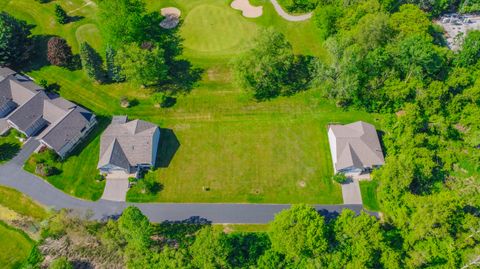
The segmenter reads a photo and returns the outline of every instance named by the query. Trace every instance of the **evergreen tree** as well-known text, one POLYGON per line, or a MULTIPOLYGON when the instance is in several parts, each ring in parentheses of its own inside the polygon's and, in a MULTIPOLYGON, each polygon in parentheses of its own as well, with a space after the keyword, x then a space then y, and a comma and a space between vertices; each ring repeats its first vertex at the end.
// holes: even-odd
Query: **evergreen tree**
POLYGON ((116 52, 111 45, 107 45, 106 52, 106 62, 107 74, 109 79, 114 82, 121 82, 125 81, 125 77, 126 76, 122 75, 120 66, 117 65, 115 61, 116 52))
POLYGON ((25 21, 18 20, 5 12, 0 12, 0 66, 10 66, 19 63, 24 60, 28 57, 28 52, 30 51, 31 43, 30 34, 31 36, 30 28, 25 21))
POLYGON ((57 22, 61 24, 65 24, 68 23, 68 16, 64 9, 59 5, 57 3, 55 6, 55 14, 57 22))
POLYGON ((102 64, 102 60, 98 54, 95 51, 87 42, 83 42, 80 46, 80 55, 82 66, 86 73, 88 77, 100 82, 103 76, 102 64))

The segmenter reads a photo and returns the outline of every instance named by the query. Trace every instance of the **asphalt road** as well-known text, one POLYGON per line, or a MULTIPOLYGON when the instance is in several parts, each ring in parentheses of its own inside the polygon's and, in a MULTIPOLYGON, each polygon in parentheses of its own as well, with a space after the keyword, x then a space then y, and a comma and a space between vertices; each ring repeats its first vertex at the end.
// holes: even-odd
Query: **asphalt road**
MULTIPOLYGON (((103 220, 120 215, 124 208, 131 204, 140 208, 145 215, 153 222, 172 221, 179 221, 198 218, 205 219, 213 223, 261 224, 270 222, 279 211, 289 208, 289 204, 219 204, 197 203, 147 203, 141 204, 101 200, 93 202, 74 198, 57 189, 42 179, 23 170, 23 163, 38 146, 38 141, 29 140, 24 146, 18 155, 6 164, 0 166, 0 184, 11 187, 27 195, 42 204, 55 209, 69 208, 80 214, 99 220, 103 220)), ((323 214, 336 214, 347 208, 351 209, 358 213, 362 210, 362 205, 315 205, 314 207, 323 214)), ((367 213, 377 216, 373 211, 367 213)))

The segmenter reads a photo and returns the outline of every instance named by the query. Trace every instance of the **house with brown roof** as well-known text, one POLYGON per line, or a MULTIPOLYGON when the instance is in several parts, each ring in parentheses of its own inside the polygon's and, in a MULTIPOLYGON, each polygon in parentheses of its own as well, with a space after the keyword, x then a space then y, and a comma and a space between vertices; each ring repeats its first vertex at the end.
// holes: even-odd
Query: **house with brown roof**
POLYGON ((46 93, 43 88, 35 84, 31 79, 8 68, 0 68, 0 134, 5 133, 10 128, 14 128, 28 137, 33 137, 41 142, 45 146, 55 151, 60 157, 64 158, 81 140, 93 127, 96 123, 95 115, 89 111, 53 93, 46 93))
POLYGON ((156 159, 160 137, 160 131, 159 127, 151 123, 141 120, 135 120, 129 121, 127 116, 114 116, 110 124, 101 136, 100 145, 100 155, 97 168, 103 173, 108 174, 121 171, 130 174, 135 173, 142 169, 154 167, 156 159))
POLYGON ((384 158, 377 132, 374 126, 368 123, 361 121, 356 122, 344 125, 329 125, 328 136, 333 164, 335 173, 341 172, 358 174, 368 172, 375 168, 384 164, 384 158))

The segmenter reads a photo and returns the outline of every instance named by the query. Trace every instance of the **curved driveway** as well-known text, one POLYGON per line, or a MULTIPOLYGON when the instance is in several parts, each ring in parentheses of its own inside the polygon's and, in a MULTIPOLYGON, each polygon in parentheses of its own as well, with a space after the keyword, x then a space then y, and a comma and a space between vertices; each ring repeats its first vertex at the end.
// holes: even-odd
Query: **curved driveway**
POLYGON ((274 7, 277 13, 283 18, 288 21, 296 22, 300 21, 304 21, 309 19, 312 17, 312 13, 311 12, 303 15, 292 15, 284 11, 280 4, 279 4, 277 0, 270 0, 274 7))
MULTIPOLYGON (((145 215, 149 217, 152 222, 159 222, 167 220, 172 221, 179 221, 197 217, 203 218, 214 223, 267 223, 271 221, 276 213, 291 206, 287 204, 218 204, 196 203, 145 203, 141 204, 135 203, 116 202, 103 200, 93 202, 79 199, 72 197, 57 189, 42 179, 25 171, 22 167, 24 162, 38 145, 38 141, 31 139, 24 146, 18 155, 8 163, 0 166, 0 184, 11 187, 31 197, 42 204, 55 209, 68 208, 72 209, 81 214, 88 215, 95 219, 102 220, 120 215, 124 208, 129 205, 134 205, 141 209, 145 215)), ((358 213, 363 209, 362 205, 316 205, 317 210, 332 213, 338 213, 347 208, 351 209, 358 213)), ((374 212, 369 214, 377 215, 374 212)))

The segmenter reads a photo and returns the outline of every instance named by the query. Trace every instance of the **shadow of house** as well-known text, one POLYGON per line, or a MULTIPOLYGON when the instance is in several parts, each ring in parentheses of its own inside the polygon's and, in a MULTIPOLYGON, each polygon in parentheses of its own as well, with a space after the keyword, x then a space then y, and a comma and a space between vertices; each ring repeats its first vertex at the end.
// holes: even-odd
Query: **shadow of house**
POLYGON ((161 137, 159 143, 157 158, 155 167, 162 168, 168 168, 180 146, 180 143, 173 130, 164 128, 160 128, 161 137))

